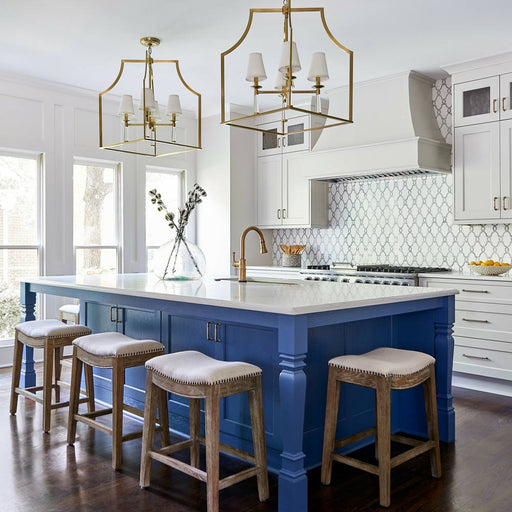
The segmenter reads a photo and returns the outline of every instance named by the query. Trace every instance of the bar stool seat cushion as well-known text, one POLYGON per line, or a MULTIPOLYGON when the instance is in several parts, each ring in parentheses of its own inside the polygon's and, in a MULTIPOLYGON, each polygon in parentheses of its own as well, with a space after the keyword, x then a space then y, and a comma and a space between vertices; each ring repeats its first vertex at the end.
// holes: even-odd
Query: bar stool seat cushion
POLYGON ((414 374, 422 370, 435 363, 435 359, 431 356, 421 352, 384 347, 376 349, 367 353, 359 355, 347 355, 334 358, 329 361, 329 365, 338 368, 386 377, 400 377, 414 374))
POLYGON ((78 304, 68 304, 61 306, 59 309, 60 312, 78 315, 80 310, 80 305, 78 304))
POLYGON ((240 362, 220 361, 212 358, 200 352, 194 351, 182 351, 156 357, 149 360, 145 363, 147 369, 149 369, 160 375, 173 381, 188 385, 215 385, 234 380, 261 375, 262 371, 259 367, 248 363, 240 362))
POLYGON ((124 357, 144 354, 154 352, 160 352, 165 348, 163 344, 153 340, 136 340, 120 333, 112 332, 106 332, 80 337, 73 341, 73 344, 91 355, 103 357, 124 357))
POLYGON ((29 321, 21 323, 16 326, 16 330, 29 337, 34 338, 56 338, 72 336, 84 336, 90 334, 91 330, 87 327, 82 325, 70 325, 54 319, 48 319, 46 320, 41 320, 29 321))

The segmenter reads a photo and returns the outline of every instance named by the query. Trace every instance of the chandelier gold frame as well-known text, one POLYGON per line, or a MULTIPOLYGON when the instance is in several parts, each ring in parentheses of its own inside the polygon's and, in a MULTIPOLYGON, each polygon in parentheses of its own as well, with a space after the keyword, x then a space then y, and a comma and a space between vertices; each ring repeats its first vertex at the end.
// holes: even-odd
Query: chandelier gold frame
POLYGON ((221 124, 243 128, 281 136, 333 127, 353 123, 353 51, 347 48, 339 42, 328 28, 323 7, 291 8, 291 0, 283 0, 283 8, 251 8, 247 25, 241 37, 232 47, 221 53, 221 124), (262 90, 257 78, 253 87, 255 95, 264 94, 282 95, 283 107, 273 109, 231 119, 226 119, 225 74, 225 58, 239 47, 246 38, 252 26, 254 14, 261 13, 281 13, 284 17, 284 41, 290 41, 289 65, 288 69, 292 69, 292 63, 293 31, 291 15, 297 12, 319 13, 323 27, 331 41, 344 52, 348 54, 349 59, 348 104, 348 117, 344 118, 302 108, 293 105, 293 95, 314 94, 319 98, 320 90, 323 86, 317 80, 310 90, 293 90, 293 75, 289 72, 284 78, 286 83, 281 91, 277 90, 262 90), (281 124, 281 130, 261 128, 238 123, 252 118, 256 119, 265 116, 286 111, 293 111, 305 114, 312 114, 327 119, 339 121, 329 125, 314 126, 300 130, 292 131, 285 131, 285 119, 281 124))
POLYGON ((99 148, 145 156, 161 157, 201 149, 201 95, 190 87, 183 77, 179 65, 179 61, 174 59, 164 60, 159 60, 151 58, 151 48, 160 44, 160 39, 153 37, 144 37, 140 39, 141 44, 147 47, 145 59, 122 59, 118 75, 112 84, 106 89, 99 93, 99 148), (124 127, 143 126, 143 137, 111 144, 104 144, 103 129, 103 96, 111 91, 118 83, 123 73, 125 64, 145 64, 145 71, 142 83, 142 91, 145 91, 148 86, 152 86, 153 80, 152 64, 175 64, 177 76, 185 88, 191 93, 197 97, 197 145, 193 145, 158 139, 157 132, 157 126, 176 127, 176 117, 174 113, 169 123, 152 122, 147 118, 146 94, 142 94, 143 110, 143 122, 137 123, 130 122, 126 113, 124 117, 124 127), (143 141, 150 142, 154 149, 153 153, 130 150, 122 147, 127 144, 132 144, 143 141), (157 143, 175 147, 176 149, 163 153, 157 154, 157 143), (154 134, 151 138, 149 135, 148 130, 154 134))

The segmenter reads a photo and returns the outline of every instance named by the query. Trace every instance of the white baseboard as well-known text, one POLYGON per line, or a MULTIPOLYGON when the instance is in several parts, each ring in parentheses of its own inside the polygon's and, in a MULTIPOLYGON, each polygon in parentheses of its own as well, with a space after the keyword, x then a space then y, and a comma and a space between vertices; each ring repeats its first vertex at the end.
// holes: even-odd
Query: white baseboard
POLYGON ((454 372, 452 380, 452 385, 457 387, 506 396, 512 396, 512 381, 490 378, 480 376, 454 372))
MULTIPOLYGON (((2 343, 0 346, 0 368, 12 367, 13 355, 13 344, 2 343)), ((34 358, 35 362, 43 362, 43 353, 42 349, 34 349, 34 358)))

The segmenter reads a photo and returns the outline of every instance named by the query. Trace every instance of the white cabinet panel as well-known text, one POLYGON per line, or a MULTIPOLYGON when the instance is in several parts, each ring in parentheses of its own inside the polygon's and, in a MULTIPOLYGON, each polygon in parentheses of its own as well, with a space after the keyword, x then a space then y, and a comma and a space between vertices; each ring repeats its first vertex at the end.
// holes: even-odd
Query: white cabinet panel
POLYGON ((500 147, 501 181, 501 199, 500 203, 502 219, 512 219, 512 119, 500 122, 500 147))
POLYGON ((258 132, 257 143, 257 152, 258 156, 265 156, 282 153, 289 153, 297 151, 304 151, 310 149, 311 131, 300 132, 300 130, 305 130, 309 128, 309 116, 305 115, 298 117, 289 117, 285 125, 285 132, 298 131, 298 133, 287 135, 278 135, 278 132, 283 133, 282 125, 281 121, 270 122, 259 125, 257 128, 267 130, 264 132, 258 132))
POLYGON ((258 221, 258 226, 274 226, 282 224, 282 159, 281 155, 262 157, 258 159, 257 179, 258 221))
POLYGON ((494 76, 488 78, 466 82, 454 85, 454 125, 455 127, 500 120, 500 107, 499 103, 500 95, 500 76, 494 76))
POLYGON ((499 122, 461 127, 455 129, 454 181, 455 185, 455 220, 462 221, 467 220, 476 221, 500 219, 500 129, 499 122))
POLYGON ((512 94, 512 73, 508 73, 500 76, 500 119, 504 120, 508 119, 512 119, 512 100, 511 102, 512 94))

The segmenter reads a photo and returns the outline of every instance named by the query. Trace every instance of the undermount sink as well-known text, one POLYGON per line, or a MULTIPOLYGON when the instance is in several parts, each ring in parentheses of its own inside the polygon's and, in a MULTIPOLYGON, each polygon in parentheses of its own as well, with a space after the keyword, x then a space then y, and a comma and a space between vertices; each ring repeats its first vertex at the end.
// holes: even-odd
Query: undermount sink
MULTIPOLYGON (((297 280, 291 280, 275 278, 254 278, 248 277, 246 283, 258 283, 275 284, 292 285, 296 285, 301 282, 297 280)), ((238 281, 238 277, 223 277, 221 278, 214 278, 215 281, 238 281)))

